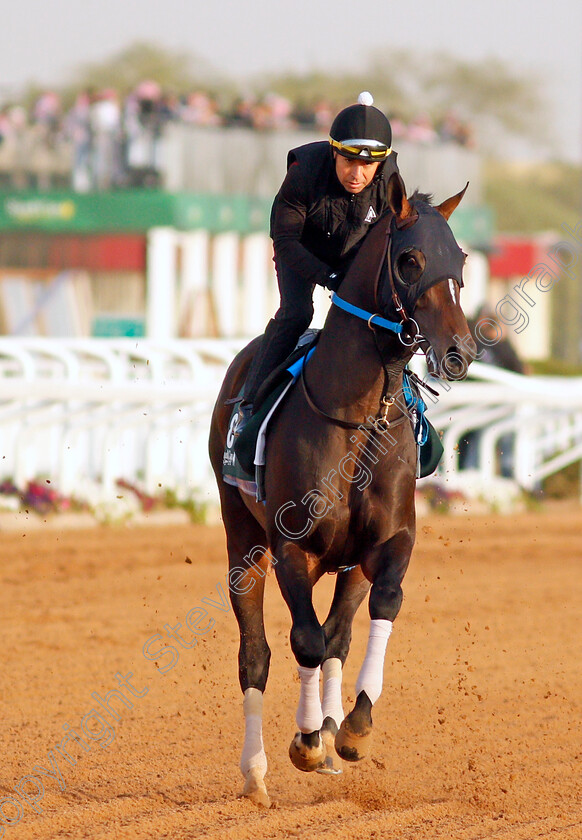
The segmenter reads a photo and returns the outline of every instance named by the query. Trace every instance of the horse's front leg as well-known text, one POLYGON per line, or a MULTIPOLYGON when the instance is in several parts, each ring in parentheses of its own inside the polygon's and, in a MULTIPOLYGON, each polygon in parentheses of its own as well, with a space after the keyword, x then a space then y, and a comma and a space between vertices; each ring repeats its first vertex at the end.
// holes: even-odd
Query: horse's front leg
POLYGON ((281 591, 291 613, 292 623, 290 638, 291 647, 297 661, 300 680, 300 696, 296 716, 296 722, 299 730, 290 744, 289 754, 294 766, 303 771, 310 772, 321 767, 325 759, 325 748, 320 731, 323 721, 319 686, 321 667, 326 651, 325 636, 312 604, 312 582, 309 578, 305 553, 295 544, 288 542, 280 542, 275 552, 277 557, 276 574, 281 591))
POLYGON ((356 684, 356 704, 344 720, 335 738, 335 750, 345 761, 358 761, 365 757, 369 749, 372 731, 372 707, 382 692, 385 653, 393 623, 401 607, 403 595, 401 584, 408 565, 414 542, 412 532, 406 531, 400 533, 387 542, 380 551, 362 564, 366 573, 373 581, 369 600, 370 628, 366 654, 356 684))
POLYGON ((341 774, 341 765, 334 747, 335 737, 344 718, 342 699, 342 672, 349 650, 352 634, 352 625, 355 614, 370 588, 370 582, 365 578, 360 565, 346 572, 340 572, 337 576, 333 600, 323 628, 326 639, 326 654, 322 666, 323 686, 322 703, 323 723, 321 732, 326 751, 326 758, 323 766, 317 769, 320 774, 341 774))

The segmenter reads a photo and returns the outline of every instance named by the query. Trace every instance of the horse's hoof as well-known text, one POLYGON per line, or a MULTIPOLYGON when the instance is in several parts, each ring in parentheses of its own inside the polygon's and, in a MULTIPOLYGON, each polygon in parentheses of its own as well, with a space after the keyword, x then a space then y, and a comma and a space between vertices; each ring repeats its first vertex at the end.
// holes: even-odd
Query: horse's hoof
POLYGON ((317 731, 307 735, 297 732, 289 747, 289 756, 294 766, 298 769, 304 772, 312 772, 324 766, 326 755, 325 745, 321 737, 320 733, 317 731))
MULTIPOLYGON (((316 773, 328 775, 340 775, 343 771, 340 762, 334 748, 334 740, 335 732, 331 731, 324 726, 321 731, 321 734, 326 754, 323 764, 316 769, 316 773)), ((334 728, 337 732, 337 727, 334 728)))
POLYGON ((335 749, 338 755, 343 759, 347 761, 354 762, 360 761, 367 756, 370 746, 372 734, 371 728, 367 733, 359 734, 353 731, 350 726, 348 717, 342 723, 340 728, 335 738, 335 749))
POLYGON ((249 799, 255 804, 260 807, 269 809, 271 806, 271 801, 267 792, 265 784, 263 779, 259 772, 255 768, 251 768, 246 775, 242 796, 249 799))

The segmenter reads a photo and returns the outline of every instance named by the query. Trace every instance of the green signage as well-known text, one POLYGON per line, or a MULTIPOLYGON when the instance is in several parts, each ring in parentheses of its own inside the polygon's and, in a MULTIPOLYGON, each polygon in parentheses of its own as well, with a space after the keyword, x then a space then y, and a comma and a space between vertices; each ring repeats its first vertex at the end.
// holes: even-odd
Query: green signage
POLYGON ((491 208, 484 206, 477 207, 457 208, 450 218, 449 224, 457 240, 466 245, 475 247, 486 246, 494 236, 494 216, 491 208))
POLYGON ((0 193, 0 230, 40 230, 49 232, 88 233, 144 232, 153 227, 167 226, 181 230, 206 229, 213 233, 231 231, 243 233, 267 230, 270 210, 270 201, 242 196, 228 197, 180 193, 174 194, 157 191, 135 191, 86 194, 63 192, 23 192, 0 193))
MULTIPOLYGON (((167 226, 180 230, 205 229, 212 233, 231 231, 243 234, 258 231, 268 231, 271 200, 241 196, 225 196, 179 193, 175 194, 152 190, 81 194, 70 192, 54 192, 40 193, 31 191, 0 193, 0 231, 31 230, 66 233, 95 233, 144 232, 153 227, 167 226)), ((457 239, 463 243, 475 246, 486 245, 493 236, 493 215, 488 207, 459 207, 451 217, 451 226, 457 239)))

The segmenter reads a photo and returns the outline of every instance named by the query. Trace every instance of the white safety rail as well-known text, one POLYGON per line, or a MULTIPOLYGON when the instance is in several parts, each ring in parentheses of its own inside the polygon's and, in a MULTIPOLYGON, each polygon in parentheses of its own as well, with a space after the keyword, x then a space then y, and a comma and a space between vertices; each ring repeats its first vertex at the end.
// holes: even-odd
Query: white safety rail
POLYGON ((0 478, 10 478, 20 490, 31 480, 45 476, 61 494, 105 502, 118 494, 117 479, 137 483, 146 493, 157 494, 168 488, 203 500, 208 493, 214 496, 212 475, 207 454, 208 429, 211 412, 226 368, 245 341, 179 340, 161 343, 137 339, 91 340, 15 339, 0 339, 0 373, 2 388, 0 403, 0 478))
POLYGON ((476 362, 471 365, 469 381, 435 384, 440 396, 433 404, 428 398, 430 421, 443 432, 444 456, 439 472, 441 476, 459 472, 460 449, 459 444, 469 433, 478 432, 473 437, 475 468, 485 483, 499 475, 502 449, 511 448, 512 477, 521 488, 530 491, 537 489, 543 479, 569 465, 582 459, 582 377, 574 378, 542 376, 523 376, 476 362))
MULTIPOLYGON (((30 480, 45 476, 61 494, 85 498, 87 487, 104 502, 119 494, 118 478, 137 485, 153 495, 168 489, 206 501, 215 501, 217 493, 207 454, 209 419, 224 373, 235 354, 247 341, 243 339, 222 340, 206 339, 163 341, 140 339, 78 339, 0 338, 0 479, 10 479, 22 490, 30 480)), ((546 476, 582 458, 582 378, 524 377, 475 363, 471 366, 471 381, 437 385, 440 398, 428 402, 431 422, 443 432, 445 456, 440 471, 441 476, 459 472, 459 441, 476 429, 476 468, 485 483, 499 474, 499 444, 513 434, 513 477, 520 486, 531 491, 546 476)))

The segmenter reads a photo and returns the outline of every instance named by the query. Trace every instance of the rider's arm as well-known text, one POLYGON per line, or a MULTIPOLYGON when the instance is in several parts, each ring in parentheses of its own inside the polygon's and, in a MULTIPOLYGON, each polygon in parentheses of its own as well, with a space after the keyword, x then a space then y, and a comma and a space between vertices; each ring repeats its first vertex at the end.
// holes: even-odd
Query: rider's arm
POLYGON ((308 211, 310 190, 308 181, 299 164, 295 163, 290 166, 287 175, 275 200, 271 220, 271 234, 274 243, 275 259, 282 262, 311 284, 328 285, 331 268, 305 248, 301 241, 308 211))

